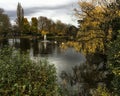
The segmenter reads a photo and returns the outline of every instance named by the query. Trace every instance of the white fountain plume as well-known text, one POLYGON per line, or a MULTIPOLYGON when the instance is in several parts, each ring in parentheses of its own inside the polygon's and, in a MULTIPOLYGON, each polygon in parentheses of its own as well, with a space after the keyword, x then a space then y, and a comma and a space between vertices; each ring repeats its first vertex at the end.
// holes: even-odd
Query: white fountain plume
POLYGON ((46 33, 44 36, 44 41, 46 41, 46 33))

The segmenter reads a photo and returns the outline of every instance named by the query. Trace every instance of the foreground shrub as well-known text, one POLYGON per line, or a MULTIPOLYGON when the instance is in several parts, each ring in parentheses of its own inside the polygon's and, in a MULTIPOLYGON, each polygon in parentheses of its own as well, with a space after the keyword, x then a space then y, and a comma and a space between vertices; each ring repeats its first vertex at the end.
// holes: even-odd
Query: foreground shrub
POLYGON ((3 48, 1 49, 0 50, 0 96, 57 96, 57 91, 56 74, 55 67, 45 60, 34 62, 30 59, 29 55, 21 54, 20 55, 20 51, 16 51, 15 49, 9 48, 3 48))

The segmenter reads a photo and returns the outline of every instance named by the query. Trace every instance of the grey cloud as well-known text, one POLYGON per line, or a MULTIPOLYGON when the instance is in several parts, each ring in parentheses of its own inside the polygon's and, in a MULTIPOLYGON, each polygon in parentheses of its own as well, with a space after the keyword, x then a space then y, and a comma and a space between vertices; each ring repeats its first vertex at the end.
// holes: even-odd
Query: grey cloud
MULTIPOLYGON (((72 2, 67 4, 56 6, 58 5, 54 6, 42 6, 38 7, 40 6, 34 7, 24 8, 25 17, 26 16, 30 16, 35 13, 43 12, 50 11, 55 11, 53 12, 57 13, 57 15, 66 13, 66 11, 67 13, 69 9, 69 11, 73 8, 74 4, 73 2, 72 2)), ((14 20, 16 17, 16 10, 9 10, 11 11, 6 10, 6 12, 11 19, 14 20)))
MULTIPOLYGON (((38 7, 28 8, 29 9, 44 10, 57 10, 61 9, 70 8, 73 4, 74 3, 70 3, 68 4, 67 4, 59 6, 44 6, 38 7)), ((26 9, 27 11, 27 7, 26 9)))
POLYGON ((11 11, 6 11, 6 12, 11 19, 17 18, 16 17, 16 10, 9 10, 11 11))

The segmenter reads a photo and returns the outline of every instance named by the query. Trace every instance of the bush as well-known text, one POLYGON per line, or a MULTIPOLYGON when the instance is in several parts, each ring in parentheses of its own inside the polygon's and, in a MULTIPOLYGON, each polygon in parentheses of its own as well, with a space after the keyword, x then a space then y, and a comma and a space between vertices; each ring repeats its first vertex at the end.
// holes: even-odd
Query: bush
POLYGON ((0 96, 56 96, 57 92, 57 80, 55 67, 45 60, 34 62, 30 59, 29 55, 21 54, 20 51, 18 51, 12 48, 6 48, 8 47, 0 49, 0 96))
POLYGON ((111 86, 113 90, 114 94, 114 96, 120 96, 120 31, 117 36, 116 41, 115 39, 112 43, 111 41, 110 44, 108 46, 109 49, 107 55, 108 53, 108 63, 110 70, 111 72, 112 70, 113 76, 112 85, 114 86, 111 86))

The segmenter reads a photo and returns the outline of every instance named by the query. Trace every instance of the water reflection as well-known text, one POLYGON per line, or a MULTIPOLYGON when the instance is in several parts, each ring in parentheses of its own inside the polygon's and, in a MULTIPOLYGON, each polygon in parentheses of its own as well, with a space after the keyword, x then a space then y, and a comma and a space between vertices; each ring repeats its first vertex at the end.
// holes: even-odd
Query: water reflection
MULTIPOLYGON (((26 39, 20 39, 20 45, 19 43, 20 47, 19 48, 24 52, 28 51, 30 48, 30 40, 26 39)), ((18 42, 17 41, 17 43, 18 43, 18 42)))
POLYGON ((7 44, 8 46, 8 40, 4 39, 1 39, 0 42, 0 47, 2 47, 7 44))

